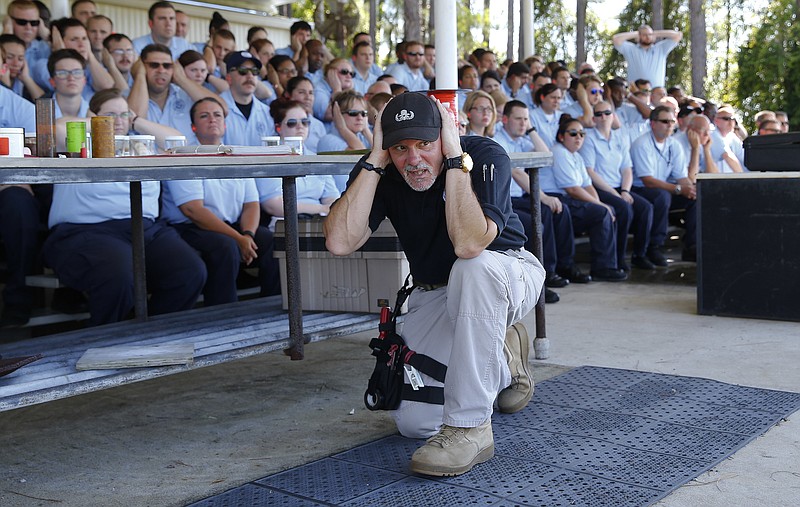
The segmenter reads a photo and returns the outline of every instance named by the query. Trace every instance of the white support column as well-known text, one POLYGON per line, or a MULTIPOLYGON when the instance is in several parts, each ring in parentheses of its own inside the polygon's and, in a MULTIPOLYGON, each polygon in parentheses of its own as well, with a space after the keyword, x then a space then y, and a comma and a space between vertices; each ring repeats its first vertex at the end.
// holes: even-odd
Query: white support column
POLYGON ((448 89, 454 89, 458 88, 457 73, 458 50, 457 45, 457 31, 456 0, 436 0, 434 4, 434 14, 436 21, 435 34, 436 60, 435 64, 436 84, 437 89, 443 90, 448 89))
POLYGON ((523 53, 519 56, 521 61, 528 57, 535 54, 533 21, 534 15, 533 0, 520 0, 521 5, 520 28, 520 45, 523 53))
POLYGON ((53 20, 59 19, 63 17, 71 17, 70 0, 52 0, 51 5, 51 16, 53 20))

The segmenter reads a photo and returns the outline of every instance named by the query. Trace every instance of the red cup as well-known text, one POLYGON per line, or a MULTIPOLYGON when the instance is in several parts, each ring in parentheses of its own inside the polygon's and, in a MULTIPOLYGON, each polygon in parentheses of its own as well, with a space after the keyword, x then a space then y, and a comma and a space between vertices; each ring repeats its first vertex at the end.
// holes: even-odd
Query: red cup
POLYGON ((428 96, 437 98, 441 103, 446 105, 446 106, 453 114, 456 128, 458 128, 459 124, 458 115, 458 108, 456 90, 428 90, 427 92, 428 96))

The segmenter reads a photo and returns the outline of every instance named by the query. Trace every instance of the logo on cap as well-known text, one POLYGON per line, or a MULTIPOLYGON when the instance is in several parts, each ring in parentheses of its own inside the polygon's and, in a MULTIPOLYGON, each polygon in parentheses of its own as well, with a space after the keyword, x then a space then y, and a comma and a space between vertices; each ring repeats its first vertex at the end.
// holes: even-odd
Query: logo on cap
POLYGON ((414 113, 415 112, 404 109, 395 115, 395 119, 397 122, 411 120, 415 117, 414 113))

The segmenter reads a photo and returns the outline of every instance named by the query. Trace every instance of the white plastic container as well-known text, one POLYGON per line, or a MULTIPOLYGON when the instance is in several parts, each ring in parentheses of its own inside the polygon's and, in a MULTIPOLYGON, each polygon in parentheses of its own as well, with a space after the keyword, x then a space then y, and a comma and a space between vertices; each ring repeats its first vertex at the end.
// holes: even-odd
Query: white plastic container
POLYGON ((130 136, 130 145, 131 156, 147 156, 156 154, 155 147, 155 136, 149 135, 134 135, 130 136))
POLYGON ((186 136, 166 136, 164 139, 164 149, 165 151, 180 147, 186 146, 186 136))
POLYGON ((262 145, 265 147, 276 146, 280 145, 280 137, 278 136, 263 136, 261 137, 262 145))
POLYGON ((114 135, 115 145, 115 157, 125 157, 130 156, 130 137, 126 135, 114 135))
POLYGON ((304 150, 303 147, 303 137, 288 137, 284 138, 284 144, 292 148, 293 153, 299 155, 303 155, 304 150))
POLYGON ((7 157, 22 158, 24 155, 24 145, 25 141, 24 130, 23 128, 0 128, 0 157, 7 157))

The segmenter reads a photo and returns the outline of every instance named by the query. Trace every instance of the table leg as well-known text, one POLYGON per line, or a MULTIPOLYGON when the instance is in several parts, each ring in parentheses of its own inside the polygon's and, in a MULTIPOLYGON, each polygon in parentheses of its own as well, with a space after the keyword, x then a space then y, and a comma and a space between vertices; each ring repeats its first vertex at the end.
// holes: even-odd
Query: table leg
POLYGON ((146 276, 145 253, 143 225, 142 194, 142 186, 140 181, 132 181, 130 185, 131 223, 132 233, 131 238, 132 244, 134 283, 134 300, 135 320, 144 321, 148 319, 146 276))
POLYGON ((291 344, 286 353, 294 360, 300 360, 304 358, 304 342, 302 312, 302 300, 299 261, 299 242, 296 189, 296 177, 283 177, 283 192, 284 214, 286 257, 287 294, 288 302, 289 325, 291 344))
MULTIPOLYGON (((541 213, 540 192, 538 173, 538 168, 528 169, 530 186, 531 212, 533 230, 536 231, 532 242, 534 251, 532 252, 544 265, 543 253, 541 213)), ((536 359, 549 359, 549 340, 546 335, 544 285, 535 309, 535 320, 536 334, 533 342, 535 355, 536 359)))

